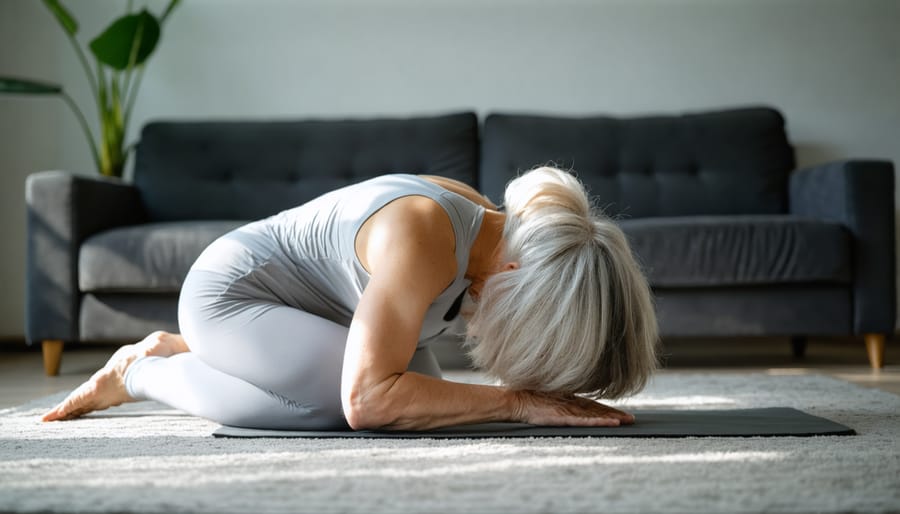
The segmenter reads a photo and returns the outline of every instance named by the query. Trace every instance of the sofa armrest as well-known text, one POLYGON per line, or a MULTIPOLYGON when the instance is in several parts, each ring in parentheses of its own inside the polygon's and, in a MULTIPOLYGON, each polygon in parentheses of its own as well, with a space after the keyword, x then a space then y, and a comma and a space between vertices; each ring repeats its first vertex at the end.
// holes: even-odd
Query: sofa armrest
POLYGON ((887 161, 850 160, 829 163, 796 171, 790 176, 790 212, 799 216, 841 222, 853 236, 852 260, 853 276, 854 333, 893 333, 896 314, 895 263, 895 213, 893 164, 887 161))
POLYGON ((30 175, 26 181, 27 234, 26 297, 26 338, 30 344, 36 341, 49 340, 73 341, 78 339, 78 315, 80 302, 77 265, 79 248, 82 241, 93 234, 109 228, 144 222, 146 218, 137 189, 117 179, 87 177, 61 171, 46 171, 30 175))

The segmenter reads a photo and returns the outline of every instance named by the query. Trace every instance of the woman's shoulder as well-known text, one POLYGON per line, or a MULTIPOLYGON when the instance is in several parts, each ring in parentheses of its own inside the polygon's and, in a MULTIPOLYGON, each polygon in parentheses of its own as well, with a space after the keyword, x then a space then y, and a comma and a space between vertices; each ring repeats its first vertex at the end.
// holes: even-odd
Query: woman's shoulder
POLYGON ((456 238, 452 222, 446 210, 434 200, 423 196, 406 196, 390 202, 364 222, 357 234, 354 246, 360 262, 368 272, 372 274, 369 258, 373 248, 392 249, 397 252, 418 253, 433 260, 436 256, 447 256, 446 261, 455 265, 456 238))
POLYGON ((496 210, 497 206, 486 197, 480 193, 474 188, 463 182, 450 178, 433 175, 417 175, 417 177, 436 185, 444 189, 457 194, 476 204, 489 209, 496 210))

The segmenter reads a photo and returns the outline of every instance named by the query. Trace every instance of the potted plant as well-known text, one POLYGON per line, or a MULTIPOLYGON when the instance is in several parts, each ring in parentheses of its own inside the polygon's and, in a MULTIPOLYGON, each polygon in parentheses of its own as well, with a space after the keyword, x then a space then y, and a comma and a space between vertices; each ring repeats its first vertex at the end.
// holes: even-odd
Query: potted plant
POLYGON ((57 0, 43 0, 44 4, 56 19, 72 45, 87 77, 99 116, 100 136, 95 138, 82 111, 61 85, 14 77, 0 76, 0 94, 56 95, 63 99, 76 116, 87 140, 98 172, 106 176, 121 177, 128 155, 134 145, 126 145, 127 128, 143 76, 146 62, 157 46, 163 25, 180 0, 171 0, 158 18, 145 9, 133 13, 130 0, 125 14, 112 22, 103 32, 90 41, 88 47, 94 59, 93 67, 76 38, 78 23, 68 10, 57 0))

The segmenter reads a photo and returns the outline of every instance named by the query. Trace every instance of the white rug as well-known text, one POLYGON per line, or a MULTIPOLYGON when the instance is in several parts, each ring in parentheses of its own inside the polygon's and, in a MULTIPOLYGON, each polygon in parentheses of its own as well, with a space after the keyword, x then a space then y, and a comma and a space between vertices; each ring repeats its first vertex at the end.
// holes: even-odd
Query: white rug
POLYGON ((642 394, 626 403, 639 408, 728 408, 790 406, 856 428, 858 436, 797 438, 383 440, 215 439, 208 435, 217 425, 148 402, 127 405, 71 422, 41 424, 36 417, 63 395, 56 395, 0 412, 0 511, 119 512, 406 512, 873 512, 900 511, 900 397, 819 376, 714 375, 659 375, 642 394))

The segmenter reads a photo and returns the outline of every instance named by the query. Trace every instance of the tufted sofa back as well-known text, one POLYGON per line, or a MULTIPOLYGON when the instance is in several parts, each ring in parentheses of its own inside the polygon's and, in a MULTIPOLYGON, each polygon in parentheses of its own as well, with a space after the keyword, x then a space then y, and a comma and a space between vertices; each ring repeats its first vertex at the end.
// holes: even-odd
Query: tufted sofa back
POLYGON ((599 205, 610 215, 629 217, 781 213, 787 211, 787 175, 794 165, 793 151, 787 140, 783 118, 777 110, 761 107, 674 116, 639 117, 633 118, 593 117, 576 118, 505 114, 494 114, 487 117, 483 128, 480 185, 482 192, 496 202, 502 202, 505 184, 519 173, 539 164, 553 163, 562 167, 575 169, 599 205))
POLYGON ((477 186, 478 124, 475 113, 459 113, 444 116, 401 119, 274 121, 152 122, 144 127, 136 153, 134 179, 150 220, 223 219, 246 220, 259 219, 305 202, 336 188, 389 172, 429 173, 451 177, 477 186))

